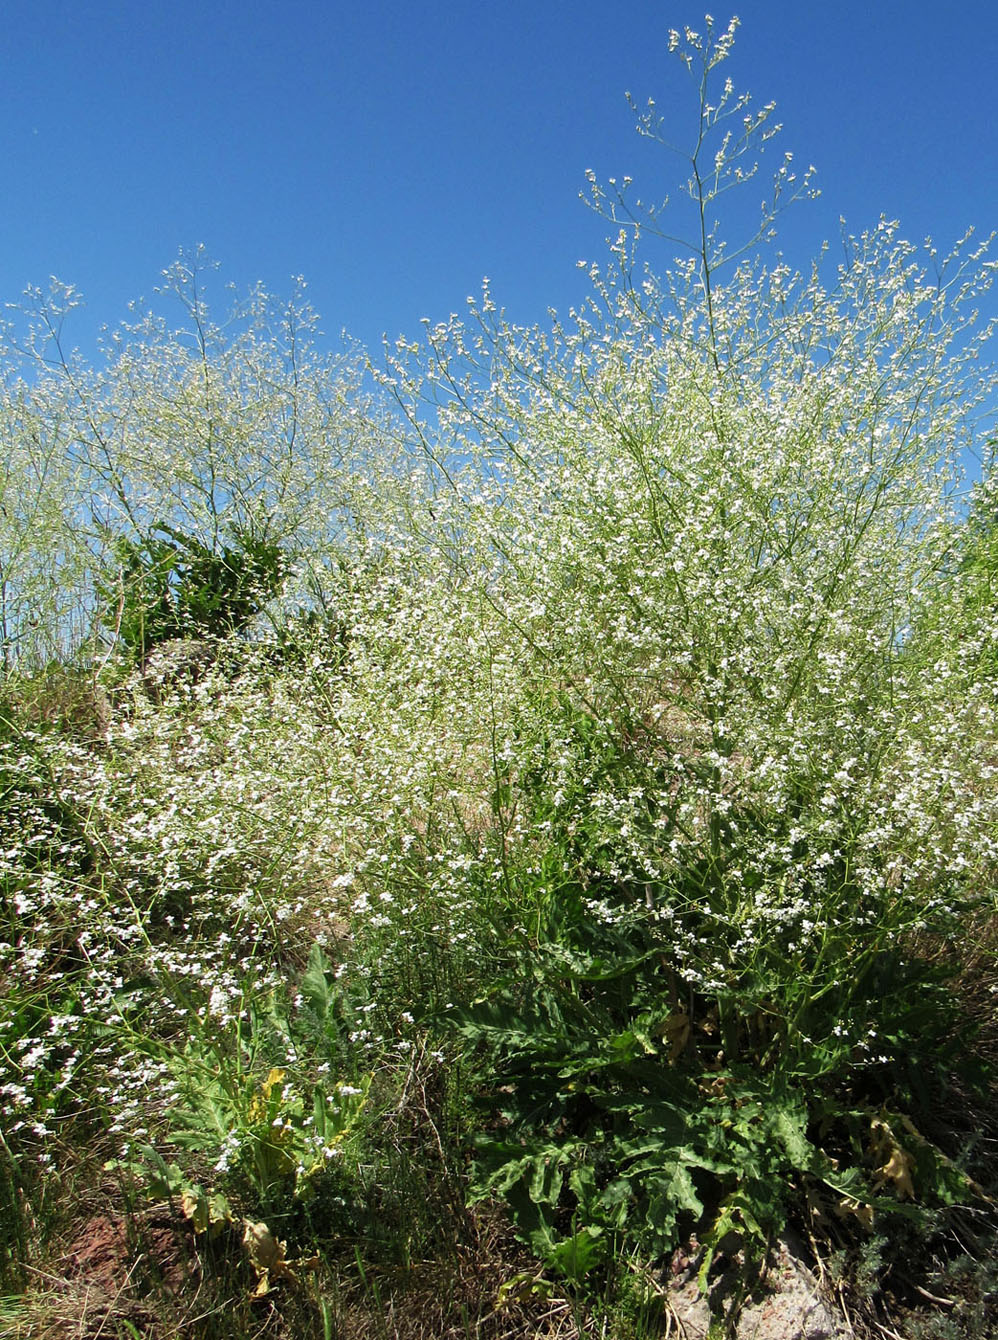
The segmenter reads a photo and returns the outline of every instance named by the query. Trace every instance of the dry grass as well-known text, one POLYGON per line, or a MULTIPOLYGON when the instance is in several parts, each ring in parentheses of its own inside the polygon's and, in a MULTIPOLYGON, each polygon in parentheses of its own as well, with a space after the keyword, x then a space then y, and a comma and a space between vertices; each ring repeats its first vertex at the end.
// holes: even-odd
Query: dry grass
POLYGON ((106 1185, 80 1198, 74 1215, 25 1268, 26 1287, 20 1295, 0 1299, 1 1340, 201 1340, 441 1340, 572 1340, 591 1331, 571 1302, 536 1276, 536 1264, 515 1241, 503 1216, 490 1210, 466 1217, 466 1240, 444 1246, 437 1257, 401 1265, 365 1259, 361 1245, 331 1239, 313 1265, 277 1282, 265 1296, 254 1297, 256 1280, 243 1251, 238 1230, 230 1227, 212 1240, 194 1233, 177 1208, 164 1203, 138 1210, 130 1209, 106 1185))

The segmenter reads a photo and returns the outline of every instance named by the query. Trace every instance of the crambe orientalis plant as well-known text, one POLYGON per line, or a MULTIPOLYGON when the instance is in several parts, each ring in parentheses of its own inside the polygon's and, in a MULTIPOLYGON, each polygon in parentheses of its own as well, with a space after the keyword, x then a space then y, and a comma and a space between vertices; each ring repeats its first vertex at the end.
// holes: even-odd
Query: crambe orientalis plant
MULTIPOLYGON (((113 592, 115 537, 165 568, 163 602, 179 612, 177 554, 149 547, 173 529, 198 575, 242 541, 277 546, 290 575, 271 605, 224 621, 217 655, 201 676, 150 684, 115 668, 99 729, 69 729, 12 673, 3 746, 0 1088, 12 1142, 50 1160, 53 1132, 91 1120, 126 1164, 150 1148, 191 1187, 198 1160, 260 1202, 314 1184, 316 1093, 373 1074, 364 1118, 384 1139, 367 1184, 374 1207, 407 1187, 460 1186, 468 1093, 477 1101, 472 1199, 501 1198, 543 1265, 580 1290, 611 1279, 623 1258, 656 1267, 695 1233, 702 1284, 731 1245, 758 1257, 789 1217, 846 1238, 979 1198, 955 1146, 923 1119, 970 1050, 950 942, 992 917, 998 816, 990 540, 962 522, 962 461, 986 442, 989 259, 968 235, 947 260, 910 246, 886 220, 798 274, 765 248, 781 207, 812 186, 783 159, 758 227, 728 240, 721 211, 729 188, 751 180, 774 126, 723 78, 735 30, 674 38, 699 94, 680 187, 693 227, 633 203, 630 183, 590 184, 616 232, 585 307, 548 331, 515 327, 486 290, 471 312, 398 347, 380 378, 397 418, 356 399, 356 372, 306 354, 300 307, 272 328, 255 297, 229 335, 208 321, 196 262, 171 274, 187 315, 183 332, 140 321, 98 372, 61 357, 36 386, 16 383, 7 422, 22 478, 53 479, 52 529, 82 518, 67 601, 47 604, 24 517, 9 531, 8 672, 39 610, 52 647, 69 609, 87 627, 94 584, 113 592), (309 989, 347 998, 333 1034, 309 1023, 309 989), (659 277, 640 262, 652 238, 681 252, 659 277)), ((59 333, 58 307, 39 309, 41 356, 59 333)), ((675 139, 647 109, 639 129, 668 148, 675 139)))
MULTIPOLYGON (((718 72, 734 36, 708 29, 673 41, 700 88, 700 114, 685 187, 700 226, 664 279, 638 268, 636 246, 649 221, 627 205, 626 185, 594 190, 594 200, 620 228, 609 271, 593 268, 593 303, 550 334, 509 325, 487 290, 468 321, 431 329, 424 350, 401 347, 384 380, 404 410, 434 483, 432 539, 438 559, 478 595, 494 644, 513 648, 523 692, 492 738, 511 969, 479 1002, 454 1014, 460 1033, 487 1051, 504 1089, 489 1091, 513 1130, 488 1142, 485 1189, 504 1190, 536 1248, 558 1261, 582 1233, 640 1232, 660 1252, 682 1224, 698 1223, 715 1247, 734 1229, 757 1247, 782 1224, 788 1189, 818 1182, 842 1205, 884 1205, 859 1132, 880 1104, 916 1111, 931 1067, 949 1057, 955 1015, 915 937, 951 934, 994 881, 994 791, 948 784, 955 753, 994 739, 994 702, 981 703, 969 739, 961 709, 911 673, 909 643, 926 591, 941 581, 958 518, 963 455, 979 443, 989 387, 978 360, 992 333, 977 311, 992 285, 993 264, 969 234, 945 261, 907 244, 885 220, 803 275, 752 254, 787 196, 810 189, 783 160, 757 236, 728 248, 714 219, 721 195, 754 174, 753 153, 769 136, 769 110, 753 114, 718 72), (866 1114, 858 1125, 835 1098, 844 1084, 866 1114), (836 1173, 849 1146, 853 1170, 836 1173)), ((918 1197, 955 1196, 941 1159, 926 1155, 918 1197)), ((651 111, 639 128, 666 142, 651 111)))

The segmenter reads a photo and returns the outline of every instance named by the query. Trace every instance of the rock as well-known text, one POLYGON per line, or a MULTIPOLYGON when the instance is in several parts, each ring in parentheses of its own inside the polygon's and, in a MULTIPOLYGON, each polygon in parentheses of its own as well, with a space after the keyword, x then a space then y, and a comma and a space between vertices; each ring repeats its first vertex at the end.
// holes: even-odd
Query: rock
MULTIPOLYGON (((805 1263, 803 1246, 789 1233, 777 1241, 763 1279, 738 1312, 733 1333, 735 1340, 845 1340, 849 1333, 844 1323, 821 1298, 816 1281, 805 1263)), ((712 1284, 707 1298, 700 1295, 695 1274, 690 1279, 678 1280, 670 1291, 669 1302, 687 1340, 707 1340, 712 1325, 731 1314, 737 1298, 738 1273, 733 1269, 720 1275, 712 1284)))

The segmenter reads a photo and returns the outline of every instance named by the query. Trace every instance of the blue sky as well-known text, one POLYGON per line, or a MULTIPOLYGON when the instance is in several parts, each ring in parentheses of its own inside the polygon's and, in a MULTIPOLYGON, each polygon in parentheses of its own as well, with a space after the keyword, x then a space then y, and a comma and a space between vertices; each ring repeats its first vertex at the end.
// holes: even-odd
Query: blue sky
MULTIPOLYGON (((549 305, 564 311, 585 292, 577 260, 601 256, 607 227, 578 201, 587 167, 602 176, 631 174, 649 196, 673 186, 677 167, 637 137, 623 93, 653 98, 681 138, 696 110, 688 78, 666 50, 669 27, 702 26, 703 8, 668 0, 507 0, 501 5, 384 0, 356 3, 253 0, 6 0, 0 32, 0 302, 15 302, 27 283, 45 284, 50 273, 81 288, 88 303, 69 333, 87 352, 98 327, 123 319, 129 299, 149 296, 178 249, 202 243, 221 264, 220 278, 243 288, 258 280, 280 293, 301 273, 331 338, 343 328, 376 352, 383 333, 417 335, 420 318, 443 319, 490 277, 496 297, 518 321, 543 320, 549 305)), ((805 261, 824 237, 837 237, 840 214, 857 233, 884 214, 901 219, 907 236, 951 242, 972 222, 984 233, 998 225, 998 116, 995 112, 998 6, 977 0, 950 7, 926 2, 744 0, 736 51, 725 69, 760 102, 776 100, 786 149, 818 168, 822 199, 788 216, 784 238, 791 259, 805 261)), ((720 28, 733 10, 711 8, 720 28)))

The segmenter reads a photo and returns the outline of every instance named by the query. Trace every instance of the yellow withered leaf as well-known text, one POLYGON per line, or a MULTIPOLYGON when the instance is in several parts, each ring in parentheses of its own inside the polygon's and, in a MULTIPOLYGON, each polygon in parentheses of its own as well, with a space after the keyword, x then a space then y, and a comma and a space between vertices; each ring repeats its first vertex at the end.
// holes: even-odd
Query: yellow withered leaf
POLYGON ((272 1068, 263 1082, 259 1084, 258 1090, 250 1101, 247 1114, 250 1122, 255 1123, 268 1120, 270 1115, 270 1104, 276 1088, 278 1102, 283 1096, 283 1091, 286 1072, 280 1068, 272 1068))
POLYGON ((866 1230, 872 1230, 874 1217, 874 1211, 872 1206, 861 1202, 851 1197, 842 1197, 835 1208, 836 1213, 841 1220, 853 1215, 866 1230))
POLYGON ((252 1266, 258 1270, 273 1270, 285 1261, 286 1244, 276 1239, 266 1223, 246 1220, 244 1224, 243 1243, 252 1266))
POLYGON ((180 1195, 180 1208, 184 1216, 191 1224, 197 1234, 210 1233, 220 1225, 231 1221, 232 1214, 226 1199, 222 1194, 208 1194, 200 1188, 188 1188, 180 1195))
POLYGON ((660 1034, 667 1044, 668 1050, 668 1060, 670 1064, 674 1063, 686 1048, 690 1038, 691 1029, 689 1015, 684 1011, 678 1011, 669 1015, 660 1028, 660 1034))
POLYGON ((871 1152, 884 1162, 874 1171, 874 1186, 881 1187, 889 1182, 893 1183, 897 1195, 904 1199, 915 1199, 915 1193, 912 1175, 916 1167, 915 1159, 898 1141, 889 1123, 881 1117, 871 1120, 871 1152))
POLYGON ((269 1099, 274 1088, 278 1086, 283 1087, 286 1071, 280 1068, 272 1068, 269 1072, 266 1079, 261 1086, 264 1097, 269 1099))
POLYGON ((533 1296, 549 1298, 553 1291, 553 1285, 544 1277, 542 1272, 522 1271, 500 1285, 493 1308, 498 1311, 515 1304, 523 1305, 533 1296))
POLYGON ((266 1223, 245 1220, 242 1240, 250 1262, 257 1276, 257 1285, 253 1293, 253 1297, 261 1297, 268 1293, 274 1279, 290 1274, 286 1259, 286 1243, 277 1239, 266 1223))
POLYGON ((901 1146, 895 1146, 885 1164, 876 1170, 874 1177, 876 1184, 883 1185, 888 1181, 892 1181, 899 1198, 914 1199, 915 1195, 912 1174, 915 1167, 914 1159, 901 1146))

